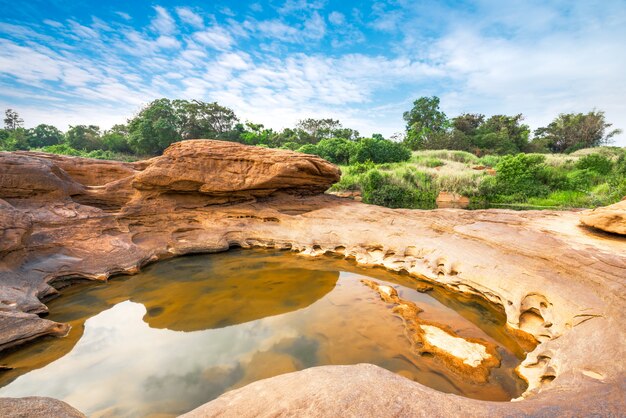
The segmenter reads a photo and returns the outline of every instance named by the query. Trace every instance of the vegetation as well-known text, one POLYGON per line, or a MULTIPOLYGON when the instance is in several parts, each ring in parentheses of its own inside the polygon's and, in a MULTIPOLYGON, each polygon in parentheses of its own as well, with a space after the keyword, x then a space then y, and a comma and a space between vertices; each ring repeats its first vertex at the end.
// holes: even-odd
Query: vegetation
POLYGON ((521 114, 487 116, 475 113, 465 113, 449 119, 441 109, 439 97, 420 97, 404 115, 406 129, 403 137, 390 140, 377 133, 368 138, 332 119, 303 119, 293 127, 277 131, 249 121, 242 123, 232 110, 215 102, 157 99, 143 108, 130 120, 104 131, 95 125, 71 125, 65 133, 53 126, 41 124, 31 129, 23 128, 24 122, 16 111, 7 108, 4 119, 5 129, 0 129, 0 150, 32 150, 102 159, 133 160, 159 154, 173 142, 195 138, 211 138, 258 146, 286 149, 316 155, 342 166, 343 176, 333 191, 360 191, 365 202, 391 207, 433 208, 439 191, 447 191, 470 197, 473 207, 501 206, 530 207, 589 207, 614 203, 626 194, 626 156, 623 148, 605 146, 620 130, 611 128, 602 111, 594 110, 587 113, 560 114, 551 123, 532 132, 521 114))

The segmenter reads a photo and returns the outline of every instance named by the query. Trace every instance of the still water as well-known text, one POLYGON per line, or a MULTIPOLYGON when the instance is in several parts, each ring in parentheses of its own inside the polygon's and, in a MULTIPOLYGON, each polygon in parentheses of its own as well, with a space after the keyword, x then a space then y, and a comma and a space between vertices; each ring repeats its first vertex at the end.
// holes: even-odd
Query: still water
POLYGON ((526 386, 513 372, 526 352, 505 329, 503 314, 481 300, 458 296, 438 288, 424 294, 415 290, 415 279, 377 269, 362 269, 347 261, 334 258, 310 259, 287 252, 234 250, 225 253, 182 257, 161 262, 148 267, 139 275, 118 277, 105 284, 81 284, 62 290, 63 295, 49 303, 51 320, 71 323, 72 329, 67 338, 46 338, 0 357, 0 364, 13 369, 0 373, 0 397, 49 396, 63 400, 90 416, 173 416, 190 410, 230 390, 264 378, 316 366, 372 363, 436 389, 473 398, 504 401, 519 396, 526 386), (502 366, 493 370, 487 384, 470 383, 453 372, 435 358, 421 356, 413 352, 402 323, 376 293, 359 281, 364 278, 372 278, 397 289, 401 298, 413 301, 424 311, 419 318, 449 326, 462 337, 480 338, 497 344, 502 366))

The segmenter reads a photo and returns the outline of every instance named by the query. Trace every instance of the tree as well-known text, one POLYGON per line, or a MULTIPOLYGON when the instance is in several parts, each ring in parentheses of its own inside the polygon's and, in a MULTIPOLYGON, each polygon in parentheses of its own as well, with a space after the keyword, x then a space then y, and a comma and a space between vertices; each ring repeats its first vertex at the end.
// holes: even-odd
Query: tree
POLYGON ((183 139, 192 139, 205 138, 212 139, 220 137, 233 129, 235 125, 239 120, 232 109, 220 105, 216 102, 208 103, 196 100, 189 101, 185 100, 174 100, 172 104, 174 112, 178 118, 179 134, 183 139))
POLYGON ((20 118, 17 112, 12 109, 7 109, 5 112, 4 125, 5 123, 5 129, 10 130, 14 130, 23 126, 23 119, 20 118))
POLYGON ((386 163, 406 161, 410 158, 411 154, 410 150, 400 143, 394 142, 387 140, 382 140, 371 138, 362 138, 352 147, 352 153, 350 157, 350 163, 364 163, 368 161, 376 163, 386 163))
POLYGON ((439 109, 440 99, 435 96, 431 97, 422 97, 413 102, 413 107, 410 111, 404 112, 403 117, 406 122, 406 131, 405 144, 410 148, 414 150, 420 149, 430 140, 434 137, 444 135, 449 125, 448 120, 444 112, 439 109))
POLYGON ((595 147, 609 143, 612 137, 621 133, 621 129, 616 129, 606 132, 613 125, 607 122, 603 111, 592 110, 586 114, 580 113, 559 114, 559 116, 547 126, 539 128, 534 132, 535 137, 533 141, 536 141, 546 145, 553 152, 571 152, 583 148, 595 147))
POLYGON ((29 150, 29 130, 21 127, 17 127, 14 129, 6 130, 7 134, 4 140, 3 148, 8 151, 21 150, 29 150))
POLYGON ((100 149, 102 149, 102 143, 100 135, 100 127, 93 125, 78 125, 74 126, 70 126, 66 134, 66 140, 73 149, 90 151, 100 149))
POLYGON ((104 131, 101 139, 103 145, 105 149, 110 151, 124 153, 131 153, 132 151, 128 143, 128 126, 123 124, 115 124, 111 129, 104 131))
POLYGON ((129 130, 128 142, 130 146, 136 153, 156 155, 162 152, 172 143, 183 140, 179 130, 179 121, 175 110, 170 100, 163 98, 155 100, 142 109, 128 124, 128 132, 129 130))
POLYGON ((299 121, 296 125, 296 128, 301 130, 309 134, 313 142, 316 143, 322 139, 331 137, 334 131, 342 129, 342 125, 339 120, 335 120, 331 118, 321 119, 308 118, 299 121))
POLYGON ((30 130, 29 144, 31 148, 32 147, 37 148, 47 146, 61 144, 59 143, 63 142, 64 137, 63 133, 58 129, 51 125, 41 124, 30 130))
POLYGON ((479 126, 476 130, 471 145, 481 153, 500 154, 513 154, 526 151, 528 150, 529 142, 530 128, 526 125, 521 123, 523 117, 522 113, 514 116, 498 115, 492 116, 479 126))
POLYGON ((347 139, 341 138, 330 138, 321 140, 317 145, 317 150, 316 154, 329 161, 335 164, 349 164, 351 154, 353 154, 355 143, 347 139))

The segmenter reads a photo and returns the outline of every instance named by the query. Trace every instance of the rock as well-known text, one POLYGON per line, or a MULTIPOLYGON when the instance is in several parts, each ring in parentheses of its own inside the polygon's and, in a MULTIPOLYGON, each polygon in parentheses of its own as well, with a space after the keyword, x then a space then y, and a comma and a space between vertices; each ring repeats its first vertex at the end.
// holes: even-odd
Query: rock
MULTIPOLYGON (((334 254, 350 258, 363 267, 382 267, 462 293, 479 295, 504 310, 508 328, 523 335, 530 333, 539 343, 518 368, 519 374, 530 383, 522 401, 513 403, 489 403, 447 395, 371 366, 355 366, 315 368, 260 381, 222 396, 206 410, 242 415, 337 415, 379 416, 402 415, 618 415, 626 408, 623 397, 626 302, 623 296, 626 283, 626 237, 592 234, 579 226, 579 214, 569 211, 514 211, 392 210, 320 193, 339 178, 339 169, 315 156, 221 142, 198 140, 174 144, 163 156, 135 163, 102 162, 30 153, 0 153, 0 342, 2 349, 42 335, 63 335, 64 328, 37 315, 48 311, 43 301, 63 292, 63 287, 77 280, 104 281, 113 274, 132 274, 148 263, 187 253, 226 251, 231 246, 290 249, 311 257, 334 254)), ((393 307, 408 314, 416 310, 403 302, 393 307)))
POLYGON ((470 202, 469 198, 458 194, 449 192, 441 191, 436 199, 436 203, 438 208, 457 208, 464 209, 469 207, 470 202))
POLYGON ((86 416, 64 402, 55 399, 44 397, 26 397, 24 398, 0 398, 0 410, 3 418, 83 418, 86 416))
POLYGON ((192 140, 176 143, 167 148, 162 157, 156 158, 146 169, 135 176, 132 184, 135 189, 163 192, 196 193, 213 196, 226 196, 230 198, 241 196, 265 197, 278 190, 285 190, 305 194, 317 194, 323 192, 340 178, 340 172, 337 167, 316 156, 300 154, 296 152, 243 146, 237 143, 206 140, 192 140))
POLYGON ((416 303, 400 298, 396 290, 389 286, 380 284, 372 280, 363 279, 361 282, 377 292, 382 300, 393 307, 391 312, 402 319, 405 329, 405 334, 410 341, 413 350, 419 354, 430 354, 454 372, 466 379, 476 382, 482 383, 487 381, 491 368, 499 366, 500 364, 495 345, 486 341, 477 339, 467 339, 459 337, 454 331, 442 325, 424 321, 418 315, 424 311, 416 303))
POLYGON ((215 400, 181 416, 181 418, 200 418, 209 417, 238 418, 294 416, 312 418, 334 417, 339 415, 343 417, 485 417, 496 416, 517 417, 540 416, 560 417, 583 416, 621 416, 624 409, 623 393, 620 387, 594 384, 575 398, 568 398, 564 392, 555 392, 522 402, 490 402, 474 400, 436 391, 376 366, 367 364, 350 366, 328 366, 316 367, 255 382, 244 387, 226 393, 215 400))
POLYGON ((55 322, 39 318, 37 315, 13 311, 4 312, 0 310, 0 351, 29 341, 45 335, 59 336, 60 337, 67 335, 70 329, 70 325, 55 322))
POLYGON ((50 161, 25 155, 0 152, 0 198, 7 199, 13 198, 24 199, 49 199, 67 197, 83 192, 83 187, 71 179, 67 173, 50 161))
POLYGON ((591 210, 585 211, 581 214, 580 219, 581 223, 588 226, 607 232, 626 235, 626 200, 623 200, 612 205, 601 207, 591 210))

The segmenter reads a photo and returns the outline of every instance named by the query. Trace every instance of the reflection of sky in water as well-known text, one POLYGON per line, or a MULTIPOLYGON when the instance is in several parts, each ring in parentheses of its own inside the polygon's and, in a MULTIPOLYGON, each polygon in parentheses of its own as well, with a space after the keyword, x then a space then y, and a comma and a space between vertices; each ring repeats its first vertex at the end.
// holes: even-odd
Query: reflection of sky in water
MULTIPOLYGON (((242 258, 236 252, 210 258, 214 264, 206 266, 207 257, 188 257, 157 265, 150 271, 107 286, 84 288, 65 298, 65 305, 58 307, 62 320, 74 320, 76 345, 51 357, 50 362, 28 369, 27 362, 21 363, 24 370, 16 374, 17 378, 0 390, 0 397, 49 396, 63 400, 91 416, 144 416, 157 413, 177 415, 215 398, 226 391, 260 379, 317 365, 373 363, 440 390, 483 399, 508 399, 521 393, 511 370, 519 363, 509 354, 507 366, 495 372, 494 381, 487 385, 474 385, 450 374, 440 363, 414 354, 406 337, 404 327, 377 294, 359 282, 363 276, 350 272, 340 272, 330 261, 325 272, 300 268, 293 258, 252 253, 242 258), (83 335, 76 333, 85 319, 83 335), (224 322, 237 325, 221 327, 224 322)), ((486 333, 458 312, 443 305, 437 299, 404 286, 394 285, 403 297, 415 301, 424 309, 423 318, 442 321, 457 330, 463 329, 467 336, 491 339, 486 333)), ((38 344, 44 349, 55 342, 38 344)), ((33 351, 33 358, 43 353, 33 351)))
POLYGON ((45 367, 22 376, 0 391, 2 396, 17 397, 33 395, 54 397, 62 399, 86 413, 92 413, 108 405, 113 397, 118 404, 133 404, 136 399, 147 398, 158 399, 164 390, 171 397, 170 385, 188 380, 187 385, 202 384, 202 372, 210 367, 235 368, 238 362, 246 362, 256 350, 267 350, 278 340, 294 336, 298 333, 290 327, 273 328, 268 325, 275 319, 269 318, 229 327, 211 330, 191 332, 178 332, 150 328, 142 319, 146 311, 143 305, 126 301, 86 321, 84 336, 69 354, 45 367), (120 382, 120 372, 126 377, 120 382))

